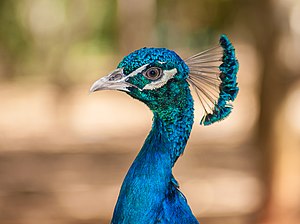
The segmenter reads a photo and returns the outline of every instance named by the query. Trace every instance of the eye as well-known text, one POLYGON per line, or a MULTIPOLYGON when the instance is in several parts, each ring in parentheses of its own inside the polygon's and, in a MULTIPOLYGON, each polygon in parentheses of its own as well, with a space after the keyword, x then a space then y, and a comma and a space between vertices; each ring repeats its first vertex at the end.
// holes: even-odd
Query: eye
POLYGON ((153 67, 149 68, 149 69, 145 71, 143 75, 147 78, 151 80, 156 80, 160 78, 162 74, 162 69, 158 67, 153 67))

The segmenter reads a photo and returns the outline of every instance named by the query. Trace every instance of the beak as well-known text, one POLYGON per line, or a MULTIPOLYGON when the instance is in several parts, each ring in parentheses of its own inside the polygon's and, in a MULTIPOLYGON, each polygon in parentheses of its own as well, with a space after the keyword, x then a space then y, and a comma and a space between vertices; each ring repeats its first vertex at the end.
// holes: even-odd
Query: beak
POLYGON ((91 86, 90 91, 91 92, 93 92, 101 90, 119 90, 127 92, 131 92, 126 88, 133 86, 133 85, 127 82, 126 81, 127 77, 124 75, 123 70, 122 68, 119 68, 115 70, 108 75, 99 79, 91 86))

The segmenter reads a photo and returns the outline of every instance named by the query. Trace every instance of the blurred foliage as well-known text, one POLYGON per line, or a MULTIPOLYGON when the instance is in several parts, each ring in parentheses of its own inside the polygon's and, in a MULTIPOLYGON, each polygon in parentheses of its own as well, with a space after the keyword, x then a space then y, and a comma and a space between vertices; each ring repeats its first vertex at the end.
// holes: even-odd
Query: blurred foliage
POLYGON ((14 72, 14 68, 19 65, 20 61, 25 57, 28 52, 30 45, 28 34, 25 29, 22 25, 19 17, 18 6, 14 1, 6 0, 1 0, 0 3, 0 63, 2 68, 0 71, 0 78, 9 80, 13 78, 14 72))
POLYGON ((205 0, 201 1, 193 0, 182 1, 178 0, 175 1, 163 0, 158 2, 157 8, 158 14, 157 18, 158 24, 158 36, 161 45, 175 47, 179 44, 189 48, 203 48, 213 44, 220 34, 220 32, 226 32, 226 28, 232 26, 236 13, 235 8, 236 4, 236 0, 205 0), (185 43, 179 43, 183 41, 185 43))
POLYGON ((28 45, 27 37, 26 32, 22 26, 20 22, 20 18, 19 18, 17 5, 12 1, 6 0, 1 0, 0 3, 0 37, 1 49, 14 56, 17 56, 25 52, 26 48, 28 45))
MULTIPOLYGON (((119 53, 120 33, 133 24, 127 23, 120 28, 119 21, 125 18, 118 18, 118 0, 89 1, 75 0, 48 1, 44 0, 26 0, 20 1, 0 0, 0 77, 4 80, 33 80, 52 83, 65 89, 69 82, 79 82, 83 80, 83 76, 76 74, 76 67, 72 68, 71 64, 83 63, 86 55, 95 55, 115 54, 119 53)), ((233 24, 235 0, 203 0, 173 1, 163 0, 156 2, 153 15, 154 25, 153 33, 157 41, 152 41, 152 46, 160 46, 174 48, 182 47, 191 48, 202 48, 214 44, 220 32, 226 32, 226 28, 233 24)), ((137 33, 130 33, 130 35, 137 35, 137 33)), ((143 32, 141 29, 136 32, 143 32)))
POLYGON ((40 81, 52 82, 54 84, 65 86, 64 82, 68 82, 73 78, 68 77, 69 70, 65 71, 64 64, 73 57, 84 52, 100 54, 117 48, 117 12, 116 1, 102 0, 104 1, 85 1, 77 0, 71 1, 67 0, 57 1, 55 0, 51 1, 43 0, 39 1, 33 0, 16 1, 4 0, 0 0, 0 76, 2 80, 19 80, 34 79, 40 81))
POLYGON ((94 38, 99 47, 100 45, 103 49, 103 47, 108 46, 108 49, 111 50, 115 49, 117 46, 117 39, 118 35, 117 24, 117 4, 116 0, 111 0, 113 1, 102 1, 103 6, 99 7, 94 7, 95 12, 93 14, 94 20, 98 22, 90 38, 94 38), (102 18, 103 19, 99 18, 100 13, 98 12, 99 8, 103 8, 103 13, 102 18))

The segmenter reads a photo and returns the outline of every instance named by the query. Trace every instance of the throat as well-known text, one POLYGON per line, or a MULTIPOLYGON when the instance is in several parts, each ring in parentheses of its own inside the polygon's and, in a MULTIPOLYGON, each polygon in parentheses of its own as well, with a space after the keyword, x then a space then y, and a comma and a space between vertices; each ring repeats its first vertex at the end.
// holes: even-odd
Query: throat
POLYGON ((161 104, 157 109, 153 110, 154 116, 154 120, 152 128, 152 131, 158 132, 165 136, 170 144, 168 150, 171 158, 172 168, 175 163, 180 155, 183 153, 189 137, 192 127, 194 120, 194 112, 193 101, 192 97, 188 88, 186 88, 185 91, 181 91, 175 99, 167 100, 161 100, 161 104))
POLYGON ((159 114, 154 114, 154 121, 153 128, 156 132, 160 132, 161 134, 165 136, 166 140, 169 144, 168 146, 163 149, 167 150, 169 155, 171 159, 171 166, 173 167, 179 156, 183 153, 187 143, 192 128, 193 122, 193 108, 187 107, 182 109, 182 111, 173 110, 168 113, 170 114, 164 114, 162 119, 159 114), (169 119, 170 116, 173 119, 169 119), (156 128, 157 125, 160 128, 156 128))

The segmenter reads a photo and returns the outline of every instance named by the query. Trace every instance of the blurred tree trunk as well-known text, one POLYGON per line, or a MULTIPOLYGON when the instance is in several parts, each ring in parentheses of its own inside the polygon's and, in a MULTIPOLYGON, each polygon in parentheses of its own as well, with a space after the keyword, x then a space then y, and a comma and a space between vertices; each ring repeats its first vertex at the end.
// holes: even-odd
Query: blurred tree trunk
POLYGON ((254 35, 256 47, 262 67, 261 73, 260 100, 260 112, 257 130, 257 135, 259 154, 261 159, 260 166, 261 177, 264 184, 265 199, 262 208, 262 213, 258 216, 260 222, 267 223, 273 223, 272 219, 278 208, 278 204, 274 200, 274 195, 278 193, 274 191, 274 183, 278 177, 276 172, 278 163, 279 153, 279 149, 276 140, 278 137, 275 129, 276 121, 292 82, 286 75, 288 71, 285 70, 283 63, 278 56, 278 47, 280 43, 280 39, 284 31, 281 24, 287 24, 287 18, 278 18, 274 8, 274 1, 270 0, 253 0, 241 3, 243 17, 254 35))

